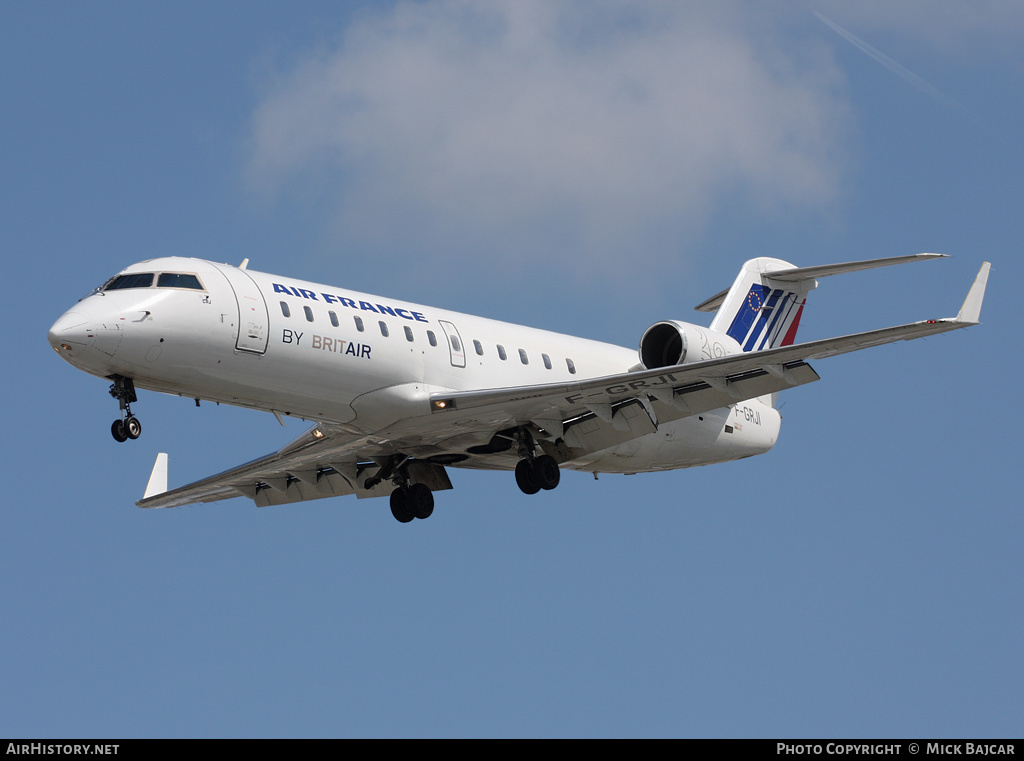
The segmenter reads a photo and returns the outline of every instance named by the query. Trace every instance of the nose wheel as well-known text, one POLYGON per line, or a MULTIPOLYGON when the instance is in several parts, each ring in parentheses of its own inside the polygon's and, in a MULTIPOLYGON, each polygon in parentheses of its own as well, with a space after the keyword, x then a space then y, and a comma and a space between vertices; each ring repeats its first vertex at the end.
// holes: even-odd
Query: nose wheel
POLYGON ((136 439, 141 435, 142 427, 141 423, 131 412, 130 403, 137 401, 137 397, 132 379, 121 376, 113 376, 114 382, 111 386, 109 392, 111 396, 118 400, 121 411, 121 418, 114 421, 111 426, 111 432, 114 439, 119 442, 123 442, 129 439, 136 439))
POLYGON ((114 421, 111 426, 111 432, 114 439, 119 442, 123 442, 129 439, 137 439, 141 434, 142 427, 140 421, 132 415, 128 415, 125 419, 119 419, 114 421))

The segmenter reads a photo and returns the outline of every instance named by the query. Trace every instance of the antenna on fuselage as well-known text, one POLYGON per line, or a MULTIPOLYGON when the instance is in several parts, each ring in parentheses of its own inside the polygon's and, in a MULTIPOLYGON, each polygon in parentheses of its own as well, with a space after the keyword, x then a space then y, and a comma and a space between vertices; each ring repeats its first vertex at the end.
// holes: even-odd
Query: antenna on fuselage
POLYGON ((249 258, 245 258, 241 263, 238 268, 242 270, 246 269, 249 262, 249 258))

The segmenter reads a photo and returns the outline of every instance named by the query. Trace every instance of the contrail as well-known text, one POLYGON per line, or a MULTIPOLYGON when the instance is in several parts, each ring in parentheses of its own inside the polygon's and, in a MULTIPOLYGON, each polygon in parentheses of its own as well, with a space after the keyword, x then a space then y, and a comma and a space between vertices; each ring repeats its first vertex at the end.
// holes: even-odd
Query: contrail
POLYGON ((915 87, 942 104, 966 114, 966 110, 958 102, 946 95, 923 79, 881 52, 832 21, 819 12, 814 11, 815 15, 824 23, 855 46, 915 87))

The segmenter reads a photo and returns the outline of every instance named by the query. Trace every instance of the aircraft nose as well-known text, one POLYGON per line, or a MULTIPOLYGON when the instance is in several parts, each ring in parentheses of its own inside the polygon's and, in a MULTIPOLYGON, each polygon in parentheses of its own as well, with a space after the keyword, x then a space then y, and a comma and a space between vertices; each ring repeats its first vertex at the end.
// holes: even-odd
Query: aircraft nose
POLYGON ((123 319, 121 313, 113 305, 86 299, 79 303, 61 317, 48 331, 48 342, 60 356, 80 369, 106 373, 120 345, 123 335, 123 319))
POLYGON ((67 312, 49 329, 47 337, 50 344, 58 354, 69 359, 78 355, 88 346, 90 339, 89 320, 84 313, 71 310, 67 312))

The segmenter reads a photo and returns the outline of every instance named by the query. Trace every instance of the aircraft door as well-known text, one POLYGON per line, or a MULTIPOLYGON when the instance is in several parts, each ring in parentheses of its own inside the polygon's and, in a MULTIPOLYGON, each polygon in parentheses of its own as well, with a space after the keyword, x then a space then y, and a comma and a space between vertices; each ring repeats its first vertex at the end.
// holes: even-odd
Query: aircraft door
POLYGON ((466 367, 466 358, 465 349, 456 327, 453 323, 439 320, 438 322, 445 334, 448 342, 452 366, 457 367, 466 367))
POLYGON ((233 267, 217 266, 230 284, 235 296, 239 314, 239 322, 235 348, 240 351, 262 354, 266 352, 269 336, 269 313, 263 294, 251 277, 243 270, 233 267))

